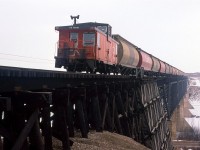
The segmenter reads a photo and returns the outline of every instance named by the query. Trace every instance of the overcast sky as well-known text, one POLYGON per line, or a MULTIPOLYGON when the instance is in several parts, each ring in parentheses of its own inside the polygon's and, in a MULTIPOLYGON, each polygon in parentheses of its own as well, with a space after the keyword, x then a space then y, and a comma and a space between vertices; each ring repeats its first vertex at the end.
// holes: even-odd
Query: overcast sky
POLYGON ((115 0, 103 0, 99 1, 91 0, 0 0, 0 65, 9 66, 14 66, 45 69, 54 69, 54 59, 56 47, 56 43, 58 39, 58 33, 54 31, 54 26, 72 25, 73 21, 70 19, 70 15, 80 15, 79 23, 88 22, 94 22, 109 23, 112 27, 114 34, 119 34, 137 46, 166 62, 180 69, 185 72, 200 72, 200 0, 115 0))

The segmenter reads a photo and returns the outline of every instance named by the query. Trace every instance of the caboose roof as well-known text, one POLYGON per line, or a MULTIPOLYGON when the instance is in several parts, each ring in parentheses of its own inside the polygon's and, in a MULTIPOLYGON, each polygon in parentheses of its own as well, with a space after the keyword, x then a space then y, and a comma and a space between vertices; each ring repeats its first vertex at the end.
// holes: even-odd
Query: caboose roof
POLYGON ((60 30, 75 29, 87 29, 92 27, 103 26, 107 26, 112 27, 108 24, 104 23, 90 22, 86 22, 88 23, 81 23, 73 25, 67 26, 57 26, 56 25, 55 30, 60 30))

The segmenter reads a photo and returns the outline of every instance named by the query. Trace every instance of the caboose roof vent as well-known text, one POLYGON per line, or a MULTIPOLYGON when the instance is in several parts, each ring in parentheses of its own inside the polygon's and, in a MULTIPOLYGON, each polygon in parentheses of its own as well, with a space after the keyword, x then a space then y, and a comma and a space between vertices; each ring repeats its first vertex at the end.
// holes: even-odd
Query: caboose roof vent
POLYGON ((72 25, 76 25, 76 19, 79 19, 79 15, 75 16, 71 16, 71 19, 74 20, 74 24, 72 25))

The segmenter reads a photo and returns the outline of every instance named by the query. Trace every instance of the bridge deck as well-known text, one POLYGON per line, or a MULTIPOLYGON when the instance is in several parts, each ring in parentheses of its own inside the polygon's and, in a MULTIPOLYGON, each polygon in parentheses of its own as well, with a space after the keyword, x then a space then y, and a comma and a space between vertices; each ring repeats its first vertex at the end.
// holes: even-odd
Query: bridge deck
POLYGON ((0 66, 0 81, 1 85, 0 88, 0 92, 4 92, 16 90, 14 89, 19 88, 23 90, 32 90, 44 88, 44 87, 49 88, 61 88, 65 87, 70 84, 76 85, 85 84, 92 84, 96 83, 97 84, 101 84, 107 82, 118 82, 122 81, 124 82, 129 81, 129 82, 136 77, 130 76, 112 75, 96 74, 76 73, 72 73, 60 71, 46 70, 30 69, 26 68, 6 67, 0 66))

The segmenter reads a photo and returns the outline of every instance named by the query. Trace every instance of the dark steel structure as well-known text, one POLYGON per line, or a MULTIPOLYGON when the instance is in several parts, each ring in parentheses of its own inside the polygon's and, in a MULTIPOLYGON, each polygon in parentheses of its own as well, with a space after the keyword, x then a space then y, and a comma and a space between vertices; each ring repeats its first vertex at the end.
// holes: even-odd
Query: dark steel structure
POLYGON ((68 139, 74 136, 74 131, 80 129, 83 138, 87 138, 89 130, 95 130, 99 132, 106 130, 128 136, 154 150, 169 150, 173 149, 171 142, 169 128, 168 130, 167 121, 183 97, 187 90, 187 77, 183 76, 163 76, 138 78, 131 76, 91 74, 71 73, 20 68, 6 67, 0 67, 0 112, 2 117, 0 119, 0 136, 4 138, 0 142, 0 149, 8 150, 13 149, 13 150, 22 149, 52 150, 52 138, 53 136, 62 141, 63 148, 68 150, 73 142, 68 139), (43 143, 42 136, 45 138, 43 143))

